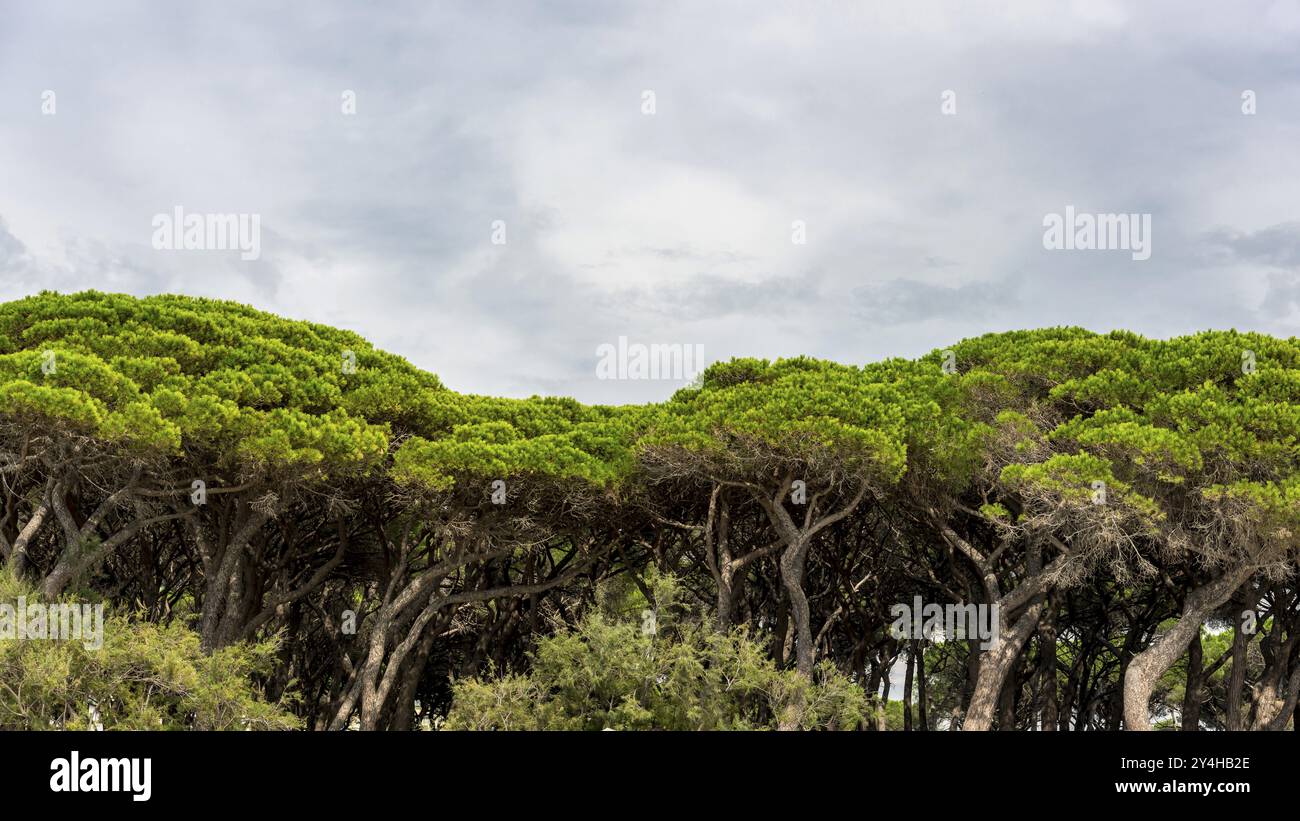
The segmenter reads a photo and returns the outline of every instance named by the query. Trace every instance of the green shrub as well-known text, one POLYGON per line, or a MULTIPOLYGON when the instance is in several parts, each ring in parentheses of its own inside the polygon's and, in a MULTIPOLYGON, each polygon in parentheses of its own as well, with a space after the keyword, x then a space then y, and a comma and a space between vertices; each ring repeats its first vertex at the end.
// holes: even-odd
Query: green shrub
POLYGON ((675 581, 667 577, 652 581, 657 605, 653 627, 646 616, 615 618, 593 612, 572 629, 541 640, 531 656, 531 669, 486 680, 468 679, 455 683, 452 707, 444 729, 559 730, 734 730, 775 729, 782 718, 790 718, 803 729, 856 729, 865 724, 870 710, 864 690, 829 664, 819 667, 811 683, 792 670, 778 670, 765 648, 742 628, 719 633, 698 614, 682 612, 675 604, 675 581))
MULTIPOLYGON (((73 639, 0 638, 0 730, 89 729, 124 730, 183 730, 297 729, 299 722, 281 704, 267 703, 252 680, 254 675, 269 671, 276 661, 277 640, 233 645, 209 655, 202 652, 198 634, 177 621, 164 625, 134 620, 108 610, 102 621, 102 642, 73 639)), ((37 603, 38 593, 0 569, 0 602, 15 607, 19 597, 37 603)))

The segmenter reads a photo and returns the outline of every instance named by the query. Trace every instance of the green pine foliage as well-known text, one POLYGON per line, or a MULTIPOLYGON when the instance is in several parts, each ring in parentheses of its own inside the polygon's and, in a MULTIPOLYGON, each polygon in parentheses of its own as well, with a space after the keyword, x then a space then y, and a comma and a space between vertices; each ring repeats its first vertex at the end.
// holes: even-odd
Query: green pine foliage
MULTIPOLYGON (((423 630, 511 637, 511 652, 485 660, 488 639, 456 648, 474 674, 458 677, 447 727, 656 728, 858 727, 869 720, 861 647, 849 648, 913 582, 968 601, 993 594, 979 580, 999 576, 1004 594, 1052 560, 1052 593, 1087 590, 1101 613, 1116 599, 1141 597, 1156 626, 1180 613, 1171 584, 1190 590, 1233 569, 1290 592, 1300 549, 1300 340, 1217 330, 1166 340, 1069 328, 1005 332, 954 342, 918 359, 843 364, 802 357, 721 361, 663 403, 592 407, 567 398, 506 399, 464 394, 349 331, 279 317, 231 302, 178 296, 137 297, 93 292, 45 293, 0 305, 0 545, 11 577, 2 593, 116 595, 104 649, 90 652, 75 643, 0 643, 0 727, 81 727, 91 701, 112 727, 297 727, 298 717, 380 689, 361 673, 370 631, 389 631, 399 652, 453 666, 420 641, 423 630), (668 594, 659 633, 644 634, 637 619, 595 612, 574 587, 661 565, 695 595, 688 613, 668 594), (822 587, 817 674, 795 674, 776 624, 793 577, 822 587), (727 576, 714 546, 726 507, 738 596, 767 597, 736 612, 751 622, 717 629, 700 609, 727 576), (316 682, 310 707, 295 701, 285 661, 346 679, 316 682), (849 544, 879 546, 862 585, 841 585, 833 574, 856 574, 849 544), (956 538, 992 557, 977 576, 954 570, 956 538), (780 564, 782 538, 811 553, 814 572, 780 564), (184 503, 195 477, 210 482, 212 501, 198 511, 184 503), (337 638, 343 605, 360 620, 354 643, 337 638), (794 481, 807 482, 807 502, 789 500, 794 481), (494 482, 508 488, 505 505, 488 499, 494 482), (276 651, 277 631, 301 629, 276 651)), ((966 674, 954 647, 934 660, 955 678, 966 674)), ((402 698, 435 698, 428 682, 414 676, 402 698)), ((963 682, 939 678, 935 699, 956 699, 963 682)), ((1103 623, 1106 638, 1137 627, 1103 623)))

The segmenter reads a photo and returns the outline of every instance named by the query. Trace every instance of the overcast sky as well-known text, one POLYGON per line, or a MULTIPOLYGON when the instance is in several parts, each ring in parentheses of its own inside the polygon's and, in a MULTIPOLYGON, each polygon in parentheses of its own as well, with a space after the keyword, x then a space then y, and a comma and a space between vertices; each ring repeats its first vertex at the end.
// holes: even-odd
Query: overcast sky
POLYGON ((0 3, 0 299, 16 298, 44 289, 187 294, 231 298, 287 316, 346 327, 438 374, 454 389, 511 396, 558 394, 615 404, 667 397, 681 382, 597 380, 595 348, 618 341, 703 344, 706 357, 813 355, 856 364, 892 355, 915 356, 985 331, 1067 324, 1164 336, 1228 326, 1294 336, 1300 320, 1300 13, 1297 3, 1002 3, 696 2, 396 3, 0 3), (260 214, 261 259, 244 262, 237 251, 155 251, 151 219, 178 205, 190 212, 260 214), (1043 218, 1070 205, 1085 213, 1150 213, 1152 257, 1140 262, 1126 251, 1045 250, 1043 218), (342 113, 343 91, 355 91, 356 114, 342 113), (493 221, 505 222, 506 244, 492 244, 493 221), (806 245, 792 242, 794 221, 806 224, 806 245), (955 92, 956 115, 942 111, 944 91, 955 92), (1244 91, 1254 92, 1257 114, 1243 114, 1244 91), (54 114, 42 113, 44 91, 54 91, 54 114))

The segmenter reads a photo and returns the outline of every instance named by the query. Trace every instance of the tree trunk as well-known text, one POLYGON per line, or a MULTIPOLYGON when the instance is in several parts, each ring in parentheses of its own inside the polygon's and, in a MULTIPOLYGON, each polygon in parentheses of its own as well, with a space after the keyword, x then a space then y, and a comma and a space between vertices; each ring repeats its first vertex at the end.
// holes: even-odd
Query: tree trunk
POLYGON ((1150 731, 1149 701, 1156 683, 1185 650, 1193 637, 1198 635, 1202 625, 1211 613, 1229 599, 1251 574, 1251 568, 1245 567, 1227 572, 1216 580, 1192 591, 1185 600, 1181 617, 1171 629, 1155 638, 1149 646, 1131 660, 1123 677, 1124 722, 1126 729, 1134 731, 1150 731))
POLYGON ((1035 630, 1043 605, 1041 598, 1028 605, 1023 613, 1008 630, 1005 626, 1010 619, 1007 613, 999 613, 1003 625, 998 642, 981 654, 978 677, 963 724, 963 730, 984 731, 991 730, 1000 695, 1007 677, 1029 637, 1035 630))
POLYGON ((885 660, 883 667, 884 672, 879 704, 877 711, 877 731, 887 731, 887 708, 891 686, 891 673, 893 664, 897 656, 885 660))
POLYGON ((1020 686, 1017 665, 1013 664, 1005 679, 999 699, 998 712, 998 731, 1012 731, 1016 729, 1016 707, 1020 686))
POLYGON ((928 718, 927 679, 925 665, 925 647, 919 639, 913 642, 915 648, 917 667, 917 707, 918 731, 928 731, 928 718))
POLYGON ((778 608, 777 617, 774 625, 772 655, 778 667, 783 669, 788 661, 789 635, 789 609, 786 598, 782 595, 778 608))
POLYGON ((1203 687, 1203 647, 1199 629, 1192 639, 1188 651, 1188 659, 1182 713, 1181 730, 1186 731, 1198 731, 1200 726, 1201 691, 1203 687))
POLYGON ((909 731, 913 730, 912 719, 912 705, 911 696, 916 659, 916 640, 912 640, 909 644, 907 656, 904 687, 902 697, 904 730, 909 731))
MULTIPOLYGON (((734 607, 735 581, 737 566, 733 559, 730 543, 730 510, 726 494, 719 494, 717 502, 718 508, 717 547, 717 564, 718 584, 716 608, 716 618, 719 631, 726 632, 731 626, 734 607)), ((706 550, 711 550, 713 546, 706 544, 706 550)))
POLYGON ((1251 730, 1283 730, 1295 708, 1297 698, 1300 694, 1300 641, 1293 635, 1284 642, 1277 642, 1275 636, 1280 627, 1281 615, 1274 613, 1274 633, 1270 636, 1275 642, 1274 653, 1264 677, 1256 687, 1252 705, 1251 730), (1289 679, 1285 676, 1288 670, 1292 670, 1289 679))
POLYGON ((783 551, 780 562, 781 577, 788 596, 790 613, 795 629, 796 670, 806 679, 811 680, 814 662, 814 652, 810 610, 808 600, 803 588, 803 575, 809 543, 808 539, 800 539, 783 551))
MULTIPOLYGON (((11 551, 9 560, 15 576, 20 579, 24 578, 29 568, 28 546, 43 525, 50 511, 50 504, 46 501, 39 505, 14 541, 11 551)), ((51 479, 45 497, 48 501, 49 489, 54 485, 51 479)))
POLYGON ((434 628, 426 631, 415 651, 407 660, 401 676, 401 687, 395 698, 390 724, 391 730, 406 731, 419 728, 414 727, 415 710, 414 706, 419 684, 424 674, 433 645, 440 631, 434 628))
POLYGON ((1242 615, 1234 613, 1233 626, 1233 640, 1231 646, 1231 666, 1226 685, 1225 729, 1231 731, 1242 729, 1242 717, 1243 691, 1245 682, 1248 636, 1242 628, 1242 615))
POLYGON ((247 502, 238 502, 235 510, 247 516, 205 571, 209 574, 202 607, 203 615, 200 632, 202 647, 209 652, 230 643, 235 638, 231 623, 238 620, 236 612, 241 605, 243 590, 243 567, 245 563, 245 549, 256 533, 271 518, 267 512, 249 510, 247 502))
POLYGON ((1039 658, 1038 677, 1039 683, 1038 712, 1040 730, 1049 732, 1056 731, 1058 719, 1057 667, 1056 616, 1056 596, 1049 596, 1048 608, 1039 626, 1039 658))

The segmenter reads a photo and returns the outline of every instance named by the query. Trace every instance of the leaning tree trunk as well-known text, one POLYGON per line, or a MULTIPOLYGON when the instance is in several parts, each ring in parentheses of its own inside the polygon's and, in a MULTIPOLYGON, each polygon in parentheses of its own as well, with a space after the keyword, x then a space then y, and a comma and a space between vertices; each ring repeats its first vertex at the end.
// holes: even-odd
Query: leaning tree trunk
MULTIPOLYGON (((964 731, 986 731, 992 728, 1000 696, 1008 675, 1018 658, 1029 637, 1036 629, 1043 605, 1041 598, 1031 603, 1009 629, 1003 628, 998 641, 980 656, 979 672, 962 727, 964 731)), ((1000 617, 1004 625, 1010 620, 1009 614, 1001 613, 1000 617)))
POLYGON ((21 579, 25 577, 31 564, 28 555, 28 549, 33 540, 42 527, 51 510, 50 495, 55 484, 52 478, 47 483, 46 490, 41 502, 33 512, 27 523, 22 527, 10 548, 8 560, 15 576, 21 579))
POLYGON ((1123 688, 1124 725, 1126 729, 1136 731, 1151 730, 1149 702, 1156 683, 1183 653, 1193 637, 1199 635, 1200 627, 1213 611, 1227 601, 1250 576, 1253 570, 1247 566, 1226 573, 1214 581, 1192 591, 1185 600, 1181 616, 1173 627, 1155 639, 1148 648, 1132 659, 1124 675, 1123 688))

